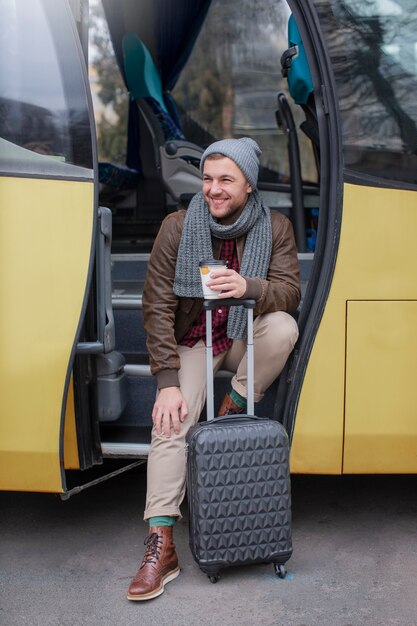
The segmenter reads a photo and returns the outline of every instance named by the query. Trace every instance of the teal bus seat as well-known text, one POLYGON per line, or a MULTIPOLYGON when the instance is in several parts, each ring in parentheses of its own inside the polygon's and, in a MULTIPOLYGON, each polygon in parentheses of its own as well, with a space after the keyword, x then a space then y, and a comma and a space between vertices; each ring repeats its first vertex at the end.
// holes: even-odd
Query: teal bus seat
POLYGON ((282 73, 284 77, 287 77, 289 90, 292 97, 295 103, 301 105, 307 104, 309 97, 314 91, 313 84, 305 50, 298 28, 293 15, 291 15, 288 24, 288 41, 289 47, 283 54, 281 58, 282 73))
POLYGON ((203 150, 198 146, 187 141, 165 102, 162 85, 158 69, 151 55, 139 36, 133 33, 127 33, 123 38, 122 44, 125 76, 127 86, 131 97, 136 103, 139 114, 138 142, 142 179, 142 190, 149 189, 148 198, 158 199, 160 205, 165 203, 166 191, 174 203, 182 202, 184 197, 188 197, 201 190, 201 175, 199 169, 199 163, 203 150))
MULTIPOLYGON (((312 142, 312 146, 318 172, 320 171, 320 157, 318 124, 314 96, 314 88, 305 50, 298 27, 292 14, 288 23, 288 48, 281 56, 282 75, 287 78, 289 92, 295 104, 301 107, 305 115, 305 120, 300 124, 300 128, 312 142)), ((285 131, 288 141, 288 150, 292 195, 292 210, 290 216, 292 220, 297 244, 298 252, 304 252, 315 249, 315 233, 312 228, 307 229, 307 216, 304 204, 303 183, 301 167, 300 149, 295 121, 291 109, 284 93, 279 93, 278 98, 277 120, 279 126, 285 131)))
POLYGON ((298 28, 293 15, 290 15, 288 26, 288 42, 289 48, 281 55, 281 61, 282 75, 287 78, 289 92, 295 103, 301 106, 304 112, 306 119, 301 123, 300 128, 312 142, 315 159, 318 171, 320 167, 320 157, 319 134, 317 116, 314 95, 314 88, 305 50, 298 28))
POLYGON ((149 52, 138 36, 132 33, 128 33, 123 37, 122 46, 123 50, 125 74, 127 83, 130 93, 134 99, 153 98, 168 115, 168 112, 164 101, 159 73, 149 52))
POLYGON ((169 112, 164 99, 159 73, 151 56, 146 47, 137 35, 128 32, 123 38, 122 44, 124 61, 124 66, 127 85, 131 96, 135 100, 143 100, 147 103, 158 120, 165 141, 168 141, 177 139, 181 140, 185 139, 183 134, 176 124, 169 112))

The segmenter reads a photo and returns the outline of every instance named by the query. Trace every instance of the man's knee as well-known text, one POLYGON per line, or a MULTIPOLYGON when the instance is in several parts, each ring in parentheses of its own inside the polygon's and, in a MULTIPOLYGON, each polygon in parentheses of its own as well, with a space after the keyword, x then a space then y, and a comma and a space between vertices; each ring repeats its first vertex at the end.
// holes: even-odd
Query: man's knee
POLYGON ((288 345, 290 349, 293 349, 298 338, 299 332, 297 324, 294 318, 289 314, 282 311, 268 313, 260 316, 255 320, 254 331, 254 341, 256 342, 257 336, 266 338, 271 341, 271 345, 288 345))

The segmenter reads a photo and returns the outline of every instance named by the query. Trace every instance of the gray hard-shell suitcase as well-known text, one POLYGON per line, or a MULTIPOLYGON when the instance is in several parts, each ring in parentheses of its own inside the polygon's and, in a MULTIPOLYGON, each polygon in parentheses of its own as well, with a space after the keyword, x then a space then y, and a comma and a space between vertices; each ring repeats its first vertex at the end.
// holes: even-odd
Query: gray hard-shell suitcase
POLYGON ((283 426, 279 423, 267 418, 254 417, 253 382, 253 311, 255 300, 205 300, 207 334, 206 349, 207 391, 207 422, 198 423, 187 433, 187 488, 189 508, 189 540, 193 557, 212 582, 217 582, 220 570, 226 567, 256 563, 273 563, 278 576, 285 577, 285 563, 292 555, 290 474, 289 467, 289 438, 283 426), (248 415, 237 415, 213 419, 213 371, 211 317, 211 310, 220 303, 225 306, 244 305, 248 312, 248 415))

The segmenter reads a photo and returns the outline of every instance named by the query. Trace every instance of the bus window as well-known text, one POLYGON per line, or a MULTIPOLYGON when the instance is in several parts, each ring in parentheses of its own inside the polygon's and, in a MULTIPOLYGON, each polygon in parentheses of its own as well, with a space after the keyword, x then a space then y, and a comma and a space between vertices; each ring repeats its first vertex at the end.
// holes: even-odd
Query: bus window
POLYGON ((409 3, 387 0, 318 0, 315 4, 323 26, 336 77, 340 107, 346 169, 365 175, 417 184, 417 104, 415 96, 417 85, 417 16, 415 11, 410 11, 409 3))
MULTIPOLYGON (((216 139, 249 135, 257 141, 262 148, 260 183, 289 183, 289 166, 286 134, 278 129, 275 114, 277 107, 277 92, 289 93, 286 81, 281 75, 280 56, 287 47, 287 25, 290 11, 286 2, 282 0, 257 3, 252 0, 232 0, 226 3, 214 0, 194 50, 173 92, 176 102, 206 133, 187 135, 192 141, 205 145, 216 139)), ((299 139, 304 181, 315 183, 319 180, 311 142, 300 131, 299 139)), ((294 107, 293 114, 298 128, 304 117, 298 107, 294 107)), ((183 123, 186 130, 187 119, 183 123)))
POLYGON ((124 84, 115 56, 114 51, 102 5, 99 0, 90 0, 89 57, 89 76, 96 122, 98 157, 99 162, 110 162, 122 166, 126 164, 127 140, 128 112, 129 95, 124 84))
POLYGON ((88 177, 92 177, 93 160, 88 108, 83 81, 79 68, 80 61, 73 40, 73 34, 67 27, 69 17, 62 13, 67 10, 64 4, 53 0, 34 0, 29 4, 23 0, 7 1, 0 3, 0 23, 9 25, 7 29, 1 29, 0 40, 0 167, 2 172, 25 173, 50 176, 56 175, 80 177, 86 176, 85 168, 89 170, 88 177))

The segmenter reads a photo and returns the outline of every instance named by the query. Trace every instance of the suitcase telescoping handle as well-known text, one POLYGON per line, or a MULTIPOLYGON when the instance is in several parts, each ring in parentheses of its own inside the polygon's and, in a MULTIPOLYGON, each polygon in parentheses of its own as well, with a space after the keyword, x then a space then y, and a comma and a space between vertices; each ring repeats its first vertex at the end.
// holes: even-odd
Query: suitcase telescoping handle
POLYGON ((247 309, 248 320, 247 321, 247 415, 254 415, 254 364, 253 341, 253 310, 256 304, 255 300, 251 299, 245 299, 227 298, 225 299, 212 299, 204 301, 203 307, 206 312, 206 371, 207 393, 207 420, 212 420, 214 417, 214 387, 213 364, 212 333, 212 310, 219 306, 242 306, 247 309))

